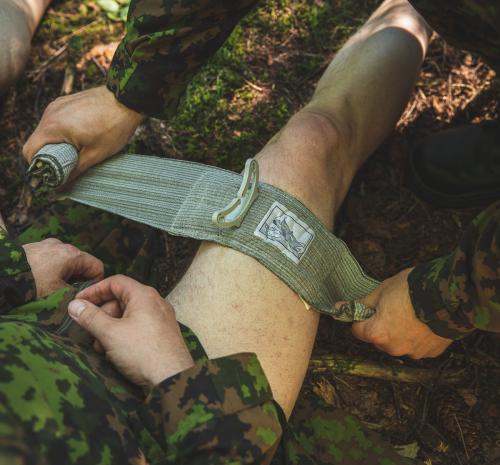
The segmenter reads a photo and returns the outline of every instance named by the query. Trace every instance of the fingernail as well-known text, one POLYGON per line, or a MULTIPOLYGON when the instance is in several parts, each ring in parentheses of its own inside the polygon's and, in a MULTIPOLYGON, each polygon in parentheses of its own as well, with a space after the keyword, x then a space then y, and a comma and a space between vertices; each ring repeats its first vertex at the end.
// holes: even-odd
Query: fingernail
POLYGON ((69 314, 73 317, 78 318, 85 309, 86 307, 86 302, 85 302, 81 300, 75 300, 70 302, 68 306, 68 310, 69 314))

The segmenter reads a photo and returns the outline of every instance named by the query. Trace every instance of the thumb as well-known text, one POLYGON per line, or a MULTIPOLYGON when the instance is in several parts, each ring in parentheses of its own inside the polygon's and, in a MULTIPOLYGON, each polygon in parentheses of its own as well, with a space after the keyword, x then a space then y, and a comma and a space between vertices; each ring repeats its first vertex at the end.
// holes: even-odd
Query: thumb
MULTIPOLYGON (((352 323, 352 332, 355 337, 365 342, 374 343, 384 343, 378 340, 378 337, 383 335, 375 335, 378 320, 380 315, 377 310, 372 317, 364 321, 352 323)), ((363 298, 358 301, 376 310, 379 302, 380 290, 380 286, 363 298)))
POLYGON ((54 133, 50 126, 47 125, 45 112, 40 122, 34 131, 25 143, 22 150, 23 155, 27 162, 30 163, 37 152, 45 145, 51 143, 58 143, 65 142, 65 138, 59 134, 54 133))
POLYGON ((87 301, 78 299, 70 302, 68 306, 68 313, 79 325, 93 336, 104 345, 113 323, 113 318, 108 315, 98 307, 87 301))

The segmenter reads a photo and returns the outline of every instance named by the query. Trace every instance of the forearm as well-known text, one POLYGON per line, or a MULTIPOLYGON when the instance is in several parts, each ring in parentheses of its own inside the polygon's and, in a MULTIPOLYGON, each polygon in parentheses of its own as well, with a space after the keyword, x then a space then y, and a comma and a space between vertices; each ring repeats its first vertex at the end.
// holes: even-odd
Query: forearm
POLYGON ((160 6, 156 0, 132 0, 129 11, 126 35, 115 54, 108 78, 108 87, 124 105, 138 112, 165 119, 174 111, 189 82, 202 65, 219 49, 241 18, 257 4, 259 0, 245 0, 237 2, 226 0, 199 0, 186 3, 179 0, 166 0, 160 6))
POLYGON ((236 463, 269 464, 282 433, 278 410, 272 399, 272 394, 267 380, 257 359, 254 354, 237 354, 215 360, 200 362, 188 369, 165 380, 155 387, 139 414, 145 426, 166 452, 169 463, 183 463, 187 465, 227 465, 236 463))
POLYGON ((476 328, 500 333, 500 202, 497 202, 479 215, 465 231, 457 248, 449 255, 418 266, 410 273, 408 280, 412 302, 418 317, 429 325, 434 332, 443 337, 456 339, 469 333, 476 328))
POLYGON ((267 457, 280 438, 281 428, 269 383, 255 354, 241 353, 209 361, 204 353, 200 354, 182 334, 172 305, 151 288, 124 276, 112 276, 81 291, 68 306, 69 315, 98 341, 107 360, 134 384, 153 387, 151 393, 133 415, 140 420, 147 434, 154 438, 164 453, 163 463, 201 464, 205 465, 246 463, 261 464, 263 457, 267 457), (115 308, 113 312, 102 311, 106 307, 115 308), (120 308, 108 305, 120 301, 120 308))

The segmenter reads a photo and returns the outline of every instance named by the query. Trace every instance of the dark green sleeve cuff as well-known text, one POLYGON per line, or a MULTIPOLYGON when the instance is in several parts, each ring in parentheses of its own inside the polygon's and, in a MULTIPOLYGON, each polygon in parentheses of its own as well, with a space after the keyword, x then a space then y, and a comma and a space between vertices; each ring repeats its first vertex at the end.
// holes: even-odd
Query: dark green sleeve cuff
POLYGON ((282 433, 282 428, 269 384, 260 364, 255 354, 242 353, 213 360, 206 360, 175 376, 167 379, 154 388, 139 414, 144 425, 163 447, 172 463, 191 463, 188 458, 198 456, 202 452, 207 457, 246 458, 245 463, 260 463, 261 459, 271 453, 278 443, 282 433))
POLYGON ((120 103, 137 112, 161 119, 166 119, 172 116, 177 108, 180 100, 183 95, 192 76, 177 75, 175 81, 169 81, 167 71, 162 69, 166 63, 156 61, 150 62, 141 62, 127 52, 126 41, 122 41, 115 53, 107 80, 107 87, 115 96, 120 103))
POLYGON ((435 334, 448 339, 458 339, 464 337, 475 329, 470 320, 470 312, 459 297, 460 290, 454 281, 452 271, 453 263, 453 256, 445 256, 417 266, 408 274, 408 281, 411 300, 417 316, 422 322, 426 323, 435 334))
POLYGON ((30 301, 36 298, 36 288, 34 278, 24 250, 20 243, 10 236, 2 229, 0 229, 0 314, 30 301))
POLYGON ((107 86, 121 103, 138 112, 162 119, 170 117, 176 110, 179 102, 192 78, 201 67, 223 44, 241 18, 245 15, 257 4, 259 0, 199 0, 195 2, 181 2, 177 0, 165 0, 159 3, 154 0, 135 0, 131 3, 127 25, 127 33, 115 53, 108 76, 107 86))

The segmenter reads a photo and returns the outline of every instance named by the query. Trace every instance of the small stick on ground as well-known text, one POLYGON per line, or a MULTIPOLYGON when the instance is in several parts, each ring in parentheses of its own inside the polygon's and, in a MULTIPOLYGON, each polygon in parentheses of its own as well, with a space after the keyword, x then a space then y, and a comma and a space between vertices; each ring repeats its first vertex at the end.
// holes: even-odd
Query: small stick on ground
POLYGON ((328 372, 337 375, 345 375, 356 376, 379 379, 392 382, 400 382, 418 384, 429 386, 437 382, 440 384, 456 384, 464 382, 466 378, 464 371, 447 372, 445 376, 437 370, 433 369, 419 368, 410 367, 392 364, 382 364, 364 360, 359 358, 342 355, 327 355, 313 358, 310 362, 309 369, 315 374, 328 372))
POLYGON ((467 447, 463 433, 462 428, 458 419, 456 415, 454 415, 454 418, 459 430, 460 434, 460 436, 464 450, 467 461, 469 461, 470 460, 467 447))
POLYGON ((67 50, 69 46, 67 43, 51 54, 51 56, 37 67, 37 68, 27 74, 28 78, 36 82, 40 77, 40 76, 44 74, 53 61, 61 57, 67 50))

